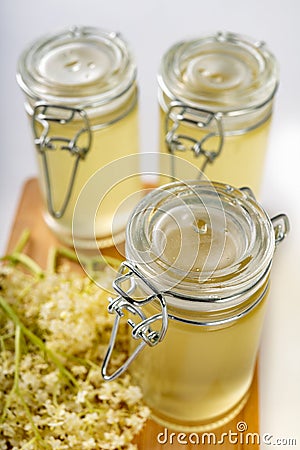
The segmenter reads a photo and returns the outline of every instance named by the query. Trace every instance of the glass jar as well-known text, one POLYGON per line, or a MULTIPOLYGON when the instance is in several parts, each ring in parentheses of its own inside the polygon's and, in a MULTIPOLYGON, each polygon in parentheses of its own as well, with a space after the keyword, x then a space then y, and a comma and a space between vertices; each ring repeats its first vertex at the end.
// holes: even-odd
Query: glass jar
MULTIPOLYGON (((274 97, 278 84, 278 69, 276 60, 265 44, 236 34, 222 32, 193 40, 176 43, 163 56, 158 77, 159 89, 159 102, 161 110, 160 143, 162 152, 170 152, 195 164, 212 180, 231 184, 235 186, 249 186, 257 196, 261 182, 274 97)), ((195 179, 202 174, 187 173, 177 164, 169 170, 172 179, 195 179)))
MULTIPOLYGON (((44 216, 49 227, 67 244, 72 244, 72 217, 77 198, 84 185, 97 170, 118 159, 138 152, 138 133, 136 67, 127 44, 119 34, 90 27, 75 27, 53 35, 44 37, 38 40, 25 50, 19 59, 17 80, 26 97, 25 106, 33 128, 39 167, 41 189, 45 200, 46 210, 44 216)), ((80 224, 76 228, 76 243, 79 248, 93 246, 96 238, 101 248, 112 244, 111 225, 115 213, 123 199, 141 189, 139 177, 130 177, 105 197, 105 216, 97 215, 95 219, 95 233, 91 237, 85 216, 86 210, 82 211, 80 224)), ((118 227, 120 240, 124 235, 127 218, 123 215, 118 227)), ((138 174, 138 164, 131 170, 138 174)), ((105 176, 110 177, 110 172, 106 169, 105 176)), ((104 193, 94 192, 100 198, 104 193)), ((125 158, 122 164, 127 164, 125 158)))
POLYGON ((284 238, 289 226, 287 217, 283 215, 270 219, 248 188, 236 189, 228 185, 203 181, 194 181, 189 183, 177 182, 158 188, 146 196, 134 210, 128 223, 126 239, 126 259, 113 285, 118 297, 110 299, 109 311, 116 314, 115 323, 106 357, 102 369, 103 378, 110 380, 121 374, 131 364, 131 373, 136 383, 141 387, 145 401, 151 409, 154 419, 165 426, 183 431, 212 429, 232 419, 240 410, 247 400, 254 370, 269 289, 271 265, 276 245, 284 238), (109 364, 112 357, 118 326, 122 317, 126 317, 132 334, 133 349, 130 357, 115 373, 109 374, 109 364))

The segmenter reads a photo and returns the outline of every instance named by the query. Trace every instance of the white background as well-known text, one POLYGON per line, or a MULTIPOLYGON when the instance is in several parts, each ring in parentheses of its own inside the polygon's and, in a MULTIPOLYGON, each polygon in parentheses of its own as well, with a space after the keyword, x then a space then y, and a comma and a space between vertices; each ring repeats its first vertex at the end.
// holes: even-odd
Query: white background
POLYGON ((260 360, 260 410, 261 432, 273 434, 274 438, 297 438, 297 447, 284 448, 300 448, 300 272, 300 157, 300 37, 300 0, 254 0, 246 2, 239 0, 150 0, 146 3, 141 0, 38 0, 1 0, 0 11, 0 112, 1 116, 0 145, 0 252, 4 251, 23 182, 29 177, 36 175, 34 153, 30 131, 23 108, 23 98, 15 80, 16 63, 21 50, 34 39, 46 33, 60 30, 72 25, 93 25, 109 30, 121 31, 126 38, 135 54, 139 70, 142 151, 152 151, 156 149, 158 128, 156 90, 156 75, 161 55, 173 43, 179 40, 221 30, 237 32, 265 41, 278 59, 281 67, 280 86, 277 96, 262 195, 262 202, 271 215, 285 211, 291 220, 291 232, 288 238, 280 247, 275 256, 272 280, 272 292, 263 336, 260 360))

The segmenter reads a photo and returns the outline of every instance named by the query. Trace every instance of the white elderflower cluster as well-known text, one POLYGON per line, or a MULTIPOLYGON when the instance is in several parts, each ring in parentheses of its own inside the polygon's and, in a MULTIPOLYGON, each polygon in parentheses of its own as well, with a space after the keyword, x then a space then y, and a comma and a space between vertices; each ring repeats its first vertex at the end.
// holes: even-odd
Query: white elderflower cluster
MULTIPOLYGON (((139 388, 131 384, 130 376, 126 375, 109 383, 102 381, 101 366, 107 347, 114 318, 107 311, 107 294, 86 277, 67 272, 46 275, 42 278, 27 274, 13 266, 1 265, 0 270, 0 445, 1 450, 71 450, 110 450, 121 449, 132 450, 138 448, 133 443, 135 437, 141 430, 149 415, 149 410, 143 403, 139 388)), ((118 344, 112 362, 112 371, 127 358, 128 346, 127 328, 124 324, 119 330, 118 344)))

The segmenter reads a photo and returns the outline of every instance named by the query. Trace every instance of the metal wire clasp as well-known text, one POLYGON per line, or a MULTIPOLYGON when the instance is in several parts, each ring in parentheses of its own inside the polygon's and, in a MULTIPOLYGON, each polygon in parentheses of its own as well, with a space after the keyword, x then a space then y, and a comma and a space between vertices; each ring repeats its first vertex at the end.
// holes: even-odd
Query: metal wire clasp
POLYGON ((141 274, 136 266, 128 262, 123 262, 120 267, 119 272, 119 276, 113 281, 113 287, 118 295, 116 298, 111 298, 108 308, 108 312, 116 314, 114 325, 112 330, 107 352, 104 359, 102 367, 102 376, 107 381, 113 380, 123 373, 140 352, 146 345, 152 347, 158 344, 164 337, 166 333, 168 324, 168 316, 166 303, 162 294, 141 274), (125 316, 126 311, 142 320, 137 322, 127 317, 127 322, 132 329, 131 336, 137 340, 142 339, 139 344, 128 358, 123 365, 110 375, 106 374, 115 344, 118 330, 121 318, 125 316), (142 307, 153 301, 159 304, 161 311, 147 318, 142 307), (148 297, 141 299, 136 299, 132 296, 139 287, 144 292, 149 292, 148 297), (160 325, 159 330, 153 330, 151 326, 156 322, 160 325), (122 285, 129 282, 129 287, 124 290, 122 285))
MULTIPOLYGON (((270 219, 272 220, 271 221, 273 226, 275 238, 275 245, 277 246, 280 242, 284 240, 290 230, 290 225, 288 217, 284 214, 279 214, 270 219)), ((243 187, 239 189, 244 192, 254 199, 255 200, 256 200, 255 196, 251 189, 248 187, 243 187)))
POLYGON ((275 245, 277 246, 280 242, 284 240, 290 229, 290 226, 288 218, 285 214, 279 214, 272 218, 271 219, 272 224, 274 229, 275 239, 275 245))
MULTIPOLYGON (((218 112, 216 113, 203 109, 189 106, 179 101, 175 101, 171 103, 166 116, 165 127, 165 140, 169 150, 172 154, 176 151, 186 151, 190 150, 198 157, 203 156, 204 160, 200 169, 203 173, 208 163, 213 163, 215 159, 219 156, 223 148, 224 136, 222 121, 222 114, 218 112), (200 130, 207 129, 211 130, 205 136, 198 140, 188 135, 178 133, 181 124, 192 125, 200 130), (218 143, 215 149, 211 150, 204 148, 205 143, 210 139, 218 136, 218 143)), ((174 167, 171 174, 175 178, 174 167)))
POLYGON ((45 179, 48 212, 55 218, 61 218, 64 214, 69 203, 71 196, 80 159, 84 159, 90 148, 92 136, 87 115, 84 110, 60 105, 54 105, 43 103, 38 103, 34 109, 32 120, 33 129, 35 140, 34 140, 37 150, 42 155, 42 162, 45 179), (68 186, 66 190, 65 198, 62 201, 62 205, 59 210, 55 210, 53 203, 53 185, 50 176, 49 163, 47 157, 47 151, 56 151, 54 150, 68 151, 75 159, 68 186), (59 125, 64 126, 71 123, 72 121, 76 121, 76 131, 73 137, 70 138, 66 137, 51 135, 51 124, 55 123, 59 125))

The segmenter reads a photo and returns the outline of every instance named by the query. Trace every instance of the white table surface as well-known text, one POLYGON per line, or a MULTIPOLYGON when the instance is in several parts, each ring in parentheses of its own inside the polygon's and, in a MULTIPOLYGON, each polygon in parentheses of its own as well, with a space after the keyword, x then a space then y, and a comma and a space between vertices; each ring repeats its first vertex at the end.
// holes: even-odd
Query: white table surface
MULTIPOLYGON (((1 59, 0 82, 1 115, 0 142, 0 252, 4 251, 23 182, 29 177, 37 175, 31 135, 23 108, 23 99, 15 80, 16 62, 23 47, 42 34, 62 29, 73 24, 98 26, 102 28, 121 31, 130 43, 136 57, 139 69, 142 151, 153 151, 157 146, 158 120, 157 116, 156 77, 160 56, 172 43, 181 39, 220 30, 227 30, 241 33, 266 41, 279 61, 281 69, 280 88, 277 95, 261 200, 271 216, 283 211, 290 217, 291 229, 289 237, 277 250, 274 260, 271 296, 263 334, 260 357, 260 412, 261 434, 268 433, 273 436, 272 445, 276 438, 297 439, 297 445, 284 448, 300 448, 300 290, 299 286, 300 276, 300 111, 300 41, 299 36, 300 2, 296 0, 253 0, 249 2, 234 0, 207 2, 196 0, 179 1, 153 0, 146 3, 136 0, 106 2, 99 0, 45 0, 41 3, 34 0, 12 0, 0 3, 0 55, 1 59)), ((270 448, 266 443, 260 448, 270 448)))

